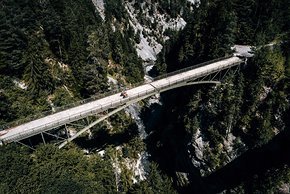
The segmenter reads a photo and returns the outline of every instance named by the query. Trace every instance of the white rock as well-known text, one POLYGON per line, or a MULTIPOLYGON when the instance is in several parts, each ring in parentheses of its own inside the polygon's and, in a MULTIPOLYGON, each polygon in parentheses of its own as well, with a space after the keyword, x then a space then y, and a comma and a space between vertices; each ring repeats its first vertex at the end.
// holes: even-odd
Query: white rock
POLYGON ((186 0, 189 2, 193 4, 200 3, 200 0, 186 0))
POLYGON ((102 158, 104 156, 105 152, 105 150, 102 150, 97 152, 102 158))
POLYGON ((141 118, 140 117, 140 106, 136 103, 134 104, 133 104, 127 107, 127 108, 124 110, 130 114, 132 119, 134 119, 138 127, 139 135, 141 139, 145 139, 148 135, 145 130, 145 127, 141 118))
POLYGON ((104 1, 102 0, 92 0, 93 3, 96 9, 99 13, 100 17, 104 20, 105 18, 105 14, 104 1))
POLYGON ((118 84, 118 81, 112 77, 111 76, 107 76, 109 85, 110 83, 116 85, 118 84))
POLYGON ((13 80, 13 83, 18 87, 24 90, 27 90, 28 86, 26 85, 24 81, 21 81, 13 80))

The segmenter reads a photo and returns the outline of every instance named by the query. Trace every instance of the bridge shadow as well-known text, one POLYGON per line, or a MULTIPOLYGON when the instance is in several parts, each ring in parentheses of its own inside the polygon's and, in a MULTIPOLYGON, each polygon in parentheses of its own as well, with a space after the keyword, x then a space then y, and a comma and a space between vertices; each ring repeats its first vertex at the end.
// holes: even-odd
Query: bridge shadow
POLYGON ((162 102, 165 106, 156 103, 150 105, 150 108, 147 107, 142 109, 141 116, 144 123, 147 134, 149 134, 146 140, 147 150, 150 155, 149 160, 153 161, 158 164, 160 170, 165 174, 173 178, 173 182, 179 193, 202 193, 202 178, 200 174, 199 169, 194 166, 187 151, 187 145, 184 140, 187 135, 183 129, 183 126, 178 123, 168 124, 168 120, 176 121, 174 113, 173 115, 168 107, 173 104, 169 102, 174 102, 175 105, 180 106, 185 106, 187 100, 178 100, 176 93, 186 93, 187 89, 192 87, 187 87, 185 88, 177 88, 173 91, 167 91, 162 94, 161 95, 163 99, 162 102), (184 178, 179 178, 185 176, 190 179, 190 182, 194 183, 198 187, 191 187, 184 178))
MULTIPOLYGON (((110 145, 114 147, 117 146, 121 145, 125 143, 129 143, 132 138, 139 136, 138 128, 136 124, 134 123, 133 123, 121 132, 112 134, 107 129, 103 128, 93 132, 93 137, 89 138, 87 135, 76 138, 73 142, 79 147, 82 149, 85 149, 90 151, 95 150, 104 149, 108 146, 110 145)), ((49 131, 50 133, 56 136, 53 136, 43 133, 43 137, 44 137, 46 143, 58 143, 64 139, 60 139, 62 138, 66 138, 66 134, 64 133, 60 133, 60 129, 56 129, 49 131)), ((44 144, 41 134, 38 134, 31 137, 21 140, 20 143, 33 149, 36 149, 38 145, 44 144)))
POLYGON ((181 150, 186 150, 185 146, 181 149, 175 160, 176 170, 189 173, 190 184, 180 189, 181 193, 211 194, 220 193, 226 190, 233 189, 243 183, 252 183, 254 176, 262 177, 269 169, 282 169, 285 165, 290 166, 290 125, 287 125, 288 127, 277 135, 266 144, 260 147, 254 148, 247 151, 223 167, 216 171, 205 177, 201 176, 198 169, 194 167, 188 154, 181 150))
POLYGON ((289 127, 276 136, 268 143, 258 148, 252 149, 247 151, 239 157, 234 160, 222 168, 213 173, 208 176, 201 179, 208 190, 208 193, 218 193, 224 191, 222 190, 231 189, 239 185, 240 183, 250 181, 254 175, 260 175, 265 173, 268 169, 275 168, 280 168, 284 166, 290 164, 290 132, 289 127))
POLYGON ((94 133, 92 138, 89 138, 86 136, 79 137, 74 140, 74 143, 78 145, 80 148, 90 150, 88 151, 103 149, 110 145, 114 147, 117 146, 127 143, 132 139, 137 136, 139 136, 138 130, 136 125, 134 124, 130 124, 132 125, 129 125, 127 129, 126 128, 123 132, 112 134, 110 134, 108 130, 104 129, 101 129, 95 132, 94 133))
MULTIPOLYGON (((187 152, 188 148, 185 144, 186 134, 182 131, 183 128, 176 123, 171 126, 166 126, 167 121, 171 119, 171 112, 158 105, 154 105, 155 112, 158 112, 159 117, 155 118, 155 123, 149 119, 149 121, 145 119, 146 128, 152 129, 147 131, 151 135, 146 139, 148 151, 151 155, 150 159, 158 163, 162 171, 172 177, 173 177, 176 187, 180 193, 191 193, 204 194, 219 193, 223 191, 237 187, 242 183, 250 182, 255 175, 262 175, 270 169, 283 167, 290 164, 290 110, 284 119, 287 127, 266 144, 260 147, 254 148, 247 151, 228 164, 206 177, 202 177, 198 169, 192 163, 191 158, 187 152), (189 185, 178 185, 178 176, 177 178, 175 172, 182 172, 187 174, 190 182, 189 185)), ((173 93, 168 91, 163 103, 168 105, 167 101, 174 101, 183 105, 181 101, 176 100, 173 93)), ((155 117, 154 113, 151 109, 143 112, 143 117, 148 119, 150 116, 155 117)))
POLYGON ((41 134, 38 134, 25 139, 19 141, 20 144, 27 146, 33 149, 35 149, 40 145, 48 143, 59 143, 59 141, 61 141, 67 138, 67 136, 65 132, 60 128, 57 128, 43 133, 42 132, 43 138, 42 138, 41 134))

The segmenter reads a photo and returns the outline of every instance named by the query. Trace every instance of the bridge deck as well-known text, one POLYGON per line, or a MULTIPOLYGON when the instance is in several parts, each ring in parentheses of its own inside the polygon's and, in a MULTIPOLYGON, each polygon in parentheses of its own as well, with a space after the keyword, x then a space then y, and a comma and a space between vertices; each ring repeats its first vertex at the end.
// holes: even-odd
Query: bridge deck
POLYGON ((221 70, 226 69, 239 64, 243 62, 240 58, 236 57, 232 57, 226 59, 193 69, 155 81, 127 90, 128 97, 124 98, 118 93, 72 108, 35 120, 18 126, 16 127, 0 131, 0 143, 9 143, 14 141, 18 141, 40 133, 54 128, 86 117, 90 115, 105 111, 109 109, 114 108, 121 105, 144 96, 148 96, 148 94, 154 95, 157 91, 161 92, 175 85, 183 83, 221 70))

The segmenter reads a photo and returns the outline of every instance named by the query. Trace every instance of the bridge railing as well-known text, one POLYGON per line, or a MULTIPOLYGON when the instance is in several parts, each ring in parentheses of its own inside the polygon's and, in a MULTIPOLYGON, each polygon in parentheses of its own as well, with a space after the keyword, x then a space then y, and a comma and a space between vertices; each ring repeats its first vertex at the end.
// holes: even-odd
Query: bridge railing
POLYGON ((34 120, 50 115, 66 110, 74 107, 77 106, 84 104, 100 99, 111 95, 116 93, 121 92, 121 89, 116 89, 114 90, 96 95, 89 98, 77 101, 60 107, 55 107, 54 110, 51 110, 42 112, 32 115, 28 116, 25 118, 10 122, 4 125, 0 126, 0 131, 6 129, 14 127, 31 121, 34 120))
POLYGON ((159 76, 155 78, 154 77, 154 81, 162 79, 168 77, 181 73, 195 69, 209 64, 213 63, 233 57, 233 55, 229 55, 229 56, 222 57, 208 61, 204 62, 191 66, 178 70, 165 74, 159 76))
MULTIPOLYGON (((94 101, 123 91, 123 89, 117 88, 117 89, 90 97, 90 98, 85 99, 59 107, 55 107, 54 111, 51 110, 38 113, 34 115, 28 116, 25 118, 10 122, 4 125, 0 126, 0 131, 6 129, 12 128, 25 123, 50 115, 69 109, 74 107, 94 101)), ((233 57, 231 56, 233 55, 219 58, 205 62, 198 64, 182 69, 165 74, 157 77, 152 80, 155 81, 171 76, 191 70, 210 64, 216 62, 227 59, 233 57)), ((138 82, 140 83, 133 84, 126 89, 129 89, 139 86, 144 84, 144 82, 138 82)))
POLYGON ((167 90, 170 86, 174 86, 179 83, 183 83, 189 81, 193 81, 196 79, 206 76, 206 75, 214 73, 219 72, 232 67, 238 65, 242 63, 240 62, 236 62, 234 63, 228 64, 228 65, 221 68, 222 67, 218 67, 211 69, 209 72, 209 70, 201 72, 195 74, 195 79, 193 80, 192 77, 193 76, 186 76, 179 78, 172 82, 169 81, 169 86, 168 84, 164 84, 159 87, 159 89, 164 91, 165 88, 167 90))
MULTIPOLYGON (((89 109, 87 109, 83 112, 71 115, 69 115, 56 122, 50 122, 45 124, 37 125, 36 127, 32 128, 28 131, 22 132, 17 133, 8 137, 4 139, 2 139, 3 142, 8 143, 14 141, 18 141, 22 138, 26 138, 40 133, 44 131, 51 129, 49 128, 54 128, 62 125, 68 121, 73 121, 84 117, 89 114, 93 114, 97 112, 97 109, 100 113, 102 109, 104 109, 111 108, 118 105, 123 104, 127 102, 131 102, 137 99, 144 98, 144 96, 148 95, 152 95, 159 91, 154 90, 156 89, 151 88, 144 91, 139 92, 126 98, 122 98, 117 100, 114 100, 105 104, 100 105, 96 107, 92 107, 89 109)), ((172 83, 168 82, 158 86, 158 87, 160 91, 159 92, 165 91, 166 90, 172 86, 174 86, 179 83, 183 83, 187 81, 192 80, 192 74, 191 76, 187 75, 188 76, 181 76, 177 79, 171 82, 172 83)), ((229 68, 238 64, 240 64, 240 62, 235 62, 237 63, 232 63, 222 67, 217 67, 210 70, 205 71, 197 73, 193 76, 196 78, 202 77, 210 73, 212 73, 220 71, 229 68)))

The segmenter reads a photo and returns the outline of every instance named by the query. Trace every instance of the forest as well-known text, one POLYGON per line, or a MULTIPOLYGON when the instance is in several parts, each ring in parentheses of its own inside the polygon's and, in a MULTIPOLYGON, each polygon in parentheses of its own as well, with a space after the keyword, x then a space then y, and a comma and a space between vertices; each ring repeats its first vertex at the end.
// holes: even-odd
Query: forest
POLYGON ((189 66, 193 63, 197 63, 231 54, 230 45, 239 44, 256 46, 254 57, 249 59, 237 74, 231 73, 223 81, 227 84, 215 87, 204 86, 180 89, 178 92, 170 91, 164 94, 161 121, 156 127, 158 132, 152 140, 154 142, 159 140, 161 145, 158 149, 152 147, 157 162, 169 173, 181 168, 186 164, 193 167, 187 171, 193 177, 190 187, 181 191, 199 193, 218 193, 224 191, 231 193, 279 193, 279 186, 289 182, 289 158, 280 155, 288 155, 289 151, 281 146, 288 146, 289 139, 285 138, 280 142, 276 140, 289 133, 289 50, 289 2, 283 1, 202 1, 184 29, 178 33, 173 35, 172 41, 168 42, 159 56, 156 69, 159 74, 172 71, 189 66), (201 148, 196 139, 200 139, 204 142, 201 148), (261 158, 255 157, 252 152, 257 153, 261 158), (176 158, 168 164, 168 158, 176 158), (174 150, 170 153, 166 153, 166 150, 174 150), (187 161, 196 161, 195 165, 187 161), (268 144, 274 147, 269 149, 268 144), (202 149, 201 156, 198 150, 202 149), (170 137, 176 137, 174 141, 170 137), (274 149, 277 155, 273 154, 274 149), (183 150, 188 150, 188 154, 183 150), (182 162, 180 158, 185 158, 182 162), (273 161, 268 163, 264 161, 273 161))
POLYGON ((60 150, 52 144, 39 144, 32 150, 17 144, 12 144, 0 147, 0 193, 222 193, 281 193, 281 187, 290 184, 289 131, 290 106, 290 2, 286 0, 202 0, 193 4, 186 0, 128 1, 104 0, 104 20, 91 0, 1 0, 0 5, 0 126, 79 101, 115 89, 108 81, 109 77, 115 79, 121 85, 128 87, 144 81, 144 63, 135 49, 142 39, 150 34, 134 29, 132 16, 125 5, 129 2, 138 14, 137 19, 143 25, 149 25, 153 32, 157 24, 146 19, 145 15, 165 15, 171 18, 182 17, 187 23, 181 31, 167 29, 163 32, 169 39, 160 38, 163 47, 150 73, 156 76, 213 59, 232 55, 232 45, 252 45, 254 57, 248 59, 238 72, 230 71, 219 86, 203 85, 186 87, 166 92, 161 94, 162 105, 147 106, 148 102, 143 100, 141 114, 146 130, 149 135, 145 140, 139 137, 135 121, 124 110, 93 129, 91 139, 86 135, 64 149, 60 150), (149 165, 146 169, 146 179, 133 181, 132 173, 125 164, 131 159, 136 160, 145 151, 149 153, 149 165), (120 161, 121 174, 116 173, 116 161, 120 161), (150 120, 159 110, 159 114, 152 125, 150 120), (95 151, 105 149, 105 154, 101 156, 95 151), (144 13, 147 6, 150 13, 144 13), (203 142, 202 148, 198 142, 203 142), (89 154, 83 151, 89 149, 89 154))

